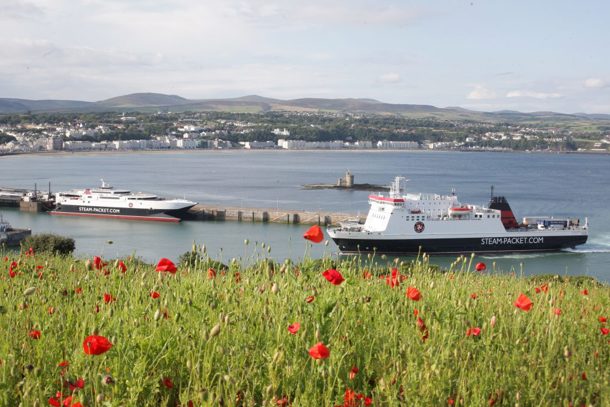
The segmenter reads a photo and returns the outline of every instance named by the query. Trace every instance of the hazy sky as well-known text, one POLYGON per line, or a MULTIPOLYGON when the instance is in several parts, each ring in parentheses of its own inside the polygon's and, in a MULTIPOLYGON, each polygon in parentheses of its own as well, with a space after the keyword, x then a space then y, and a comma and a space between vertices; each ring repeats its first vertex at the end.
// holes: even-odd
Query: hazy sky
POLYGON ((132 92, 160 92, 192 98, 234 97, 252 94, 285 99, 305 97, 350 97, 373 98, 387 102, 458 106, 480 110, 512 109, 521 111, 550 110, 566 112, 610 113, 610 1, 514 0, 461 1, 327 0, 216 0, 0 0, 0 97, 100 100, 132 92))

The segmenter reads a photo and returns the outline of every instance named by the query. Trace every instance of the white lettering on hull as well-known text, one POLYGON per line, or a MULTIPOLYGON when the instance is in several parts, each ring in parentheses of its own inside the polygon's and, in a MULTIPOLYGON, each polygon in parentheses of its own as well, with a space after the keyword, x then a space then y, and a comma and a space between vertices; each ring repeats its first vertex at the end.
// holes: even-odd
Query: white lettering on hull
POLYGON ((119 214, 121 213, 120 209, 109 208, 91 207, 84 207, 80 206, 79 208, 78 206, 79 212, 91 212, 102 213, 115 214, 119 214))
POLYGON ((538 237, 508 237, 486 238, 481 238, 481 246, 498 245, 507 245, 511 244, 515 245, 536 244, 544 244, 544 237, 536 236, 538 237))

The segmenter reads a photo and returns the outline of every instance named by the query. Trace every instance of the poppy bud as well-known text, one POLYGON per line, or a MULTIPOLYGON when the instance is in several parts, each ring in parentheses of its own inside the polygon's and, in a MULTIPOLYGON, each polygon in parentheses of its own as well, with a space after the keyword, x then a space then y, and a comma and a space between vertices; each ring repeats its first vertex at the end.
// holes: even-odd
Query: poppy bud
POLYGON ((496 325, 496 319, 495 315, 491 317, 491 319, 490 324, 492 328, 496 325))
POLYGON ((32 295, 36 291, 36 287, 30 287, 26 289, 23 294, 25 295, 23 296, 28 296, 32 295))
POLYGON ((226 325, 228 325, 230 321, 229 315, 226 315, 224 319, 225 326, 226 325))
POLYGON ((277 283, 273 283, 271 290, 273 294, 277 294, 279 291, 279 287, 277 283))
POLYGON ((190 370, 192 366, 191 360, 189 360, 191 359, 187 360, 186 365, 187 369, 189 369, 190 370))
POLYGON ((90 259, 87 259, 85 263, 85 268, 88 270, 92 270, 92 263, 90 259))
POLYGON ((160 309, 157 309, 154 315, 154 320, 157 321, 158 321, 161 315, 161 313, 160 309))
POLYGON ((70 272, 74 272, 75 270, 75 265, 73 264, 71 264, 69 270, 70 272))
POLYGON ((96 401, 98 404, 103 402, 104 400, 104 395, 100 393, 96 397, 96 401))
POLYGON ((209 336, 211 338, 216 336, 220 333, 221 329, 221 328, 220 324, 216 324, 210 331, 209 336))

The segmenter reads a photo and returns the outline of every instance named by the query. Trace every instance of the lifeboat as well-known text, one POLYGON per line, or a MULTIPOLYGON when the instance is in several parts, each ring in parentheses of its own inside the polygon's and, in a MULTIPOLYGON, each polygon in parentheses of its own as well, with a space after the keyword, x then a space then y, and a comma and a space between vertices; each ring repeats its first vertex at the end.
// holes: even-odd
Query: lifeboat
POLYGON ((449 215, 451 218, 455 218, 460 219, 469 218, 470 214, 472 213, 472 209, 466 206, 461 206, 457 207, 453 207, 449 208, 449 215))

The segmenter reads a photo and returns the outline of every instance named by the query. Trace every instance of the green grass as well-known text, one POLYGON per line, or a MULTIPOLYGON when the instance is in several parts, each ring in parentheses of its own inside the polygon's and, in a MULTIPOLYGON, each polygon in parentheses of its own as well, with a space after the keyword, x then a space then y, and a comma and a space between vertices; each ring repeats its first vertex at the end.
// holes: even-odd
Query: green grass
POLYGON ((179 268, 175 275, 155 272, 155 266, 126 258, 127 273, 120 273, 111 261, 103 271, 87 268, 83 260, 44 255, 22 256, 8 254, 8 262, 0 258, 0 406, 43 406, 60 390, 64 398, 72 392, 61 383, 83 378, 86 385, 73 393, 73 402, 79 401, 85 406, 186 406, 190 399, 195 406, 274 405, 284 397, 294 406, 343 406, 346 388, 371 397, 375 406, 444 406, 451 398, 456 405, 471 406, 490 405, 531 406, 610 405, 610 336, 601 335, 599 316, 609 316, 610 288, 590 279, 572 279, 547 276, 530 279, 494 272, 474 273, 469 257, 457 262, 450 271, 440 272, 429 266, 424 256, 412 264, 397 264, 405 279, 393 288, 378 276, 389 274, 393 262, 377 267, 371 258, 305 260, 299 264, 277 264, 265 259, 247 267, 233 262, 213 279, 208 278, 206 261, 179 268), (107 337, 115 346, 98 357, 84 354, 82 344, 85 337, 94 333, 107 337), (308 355, 308 348, 321 341, 331 350, 329 359, 315 361, 308 355), (331 285, 321 273, 334 265, 346 279, 340 286, 331 285), (525 293, 535 304, 528 313, 512 305, 520 293, 525 293), (417 303, 404 296, 407 286, 418 287, 423 297, 417 303), (422 340, 424 330, 417 327, 415 309, 425 324, 429 338, 422 340), (9 263, 14 260, 20 262, 15 278, 8 277, 9 263), (481 327, 480 337, 465 336, 469 327, 481 327), (296 321, 302 325, 296 336, 286 328, 296 321), (28 334, 33 328, 41 331, 40 339, 32 339, 28 334), (548 282, 548 292, 535 293, 535 288, 548 282), (352 381, 348 374, 354 365, 360 370, 352 381), (107 305, 103 300, 104 292, 116 298, 107 305), (162 379, 170 377, 174 388, 164 386, 162 379), (66 369, 57 366, 64 359, 71 364, 66 369), (150 291, 160 292, 159 299, 151 298, 150 291), (36 287, 31 295, 23 294, 29 287, 36 287), (312 303, 304 301, 309 295, 316 297, 312 303), (111 376, 113 384, 106 384, 105 376, 111 376), (374 274, 365 280, 365 272, 374 274))

